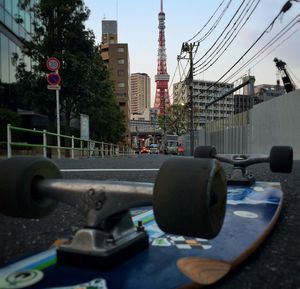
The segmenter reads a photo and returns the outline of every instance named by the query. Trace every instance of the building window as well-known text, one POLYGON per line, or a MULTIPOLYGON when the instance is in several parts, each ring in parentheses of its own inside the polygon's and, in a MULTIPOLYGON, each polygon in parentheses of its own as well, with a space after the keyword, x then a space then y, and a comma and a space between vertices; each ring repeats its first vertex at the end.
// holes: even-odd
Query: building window
POLYGON ((125 64, 125 59, 121 58, 122 59, 118 59, 118 64, 125 64))
POLYGON ((1 0, 0 1, 0 18, 1 20, 4 19, 4 9, 1 3, 1 0))
POLYGON ((120 53, 124 53, 125 51, 124 47, 118 47, 117 51, 120 53))
POLYGON ((124 88, 125 87, 125 83, 123 82, 119 82, 117 85, 118 88, 124 88))
POLYGON ((117 73, 118 76, 124 76, 125 75, 125 71, 123 70, 118 70, 117 73))
POLYGON ((1 38, 1 50, 0 48, 1 56, 1 73, 0 78, 3 83, 8 83, 10 82, 9 78, 10 74, 10 64, 9 59, 10 61, 9 48, 9 41, 7 37, 2 34, 0 34, 1 38))

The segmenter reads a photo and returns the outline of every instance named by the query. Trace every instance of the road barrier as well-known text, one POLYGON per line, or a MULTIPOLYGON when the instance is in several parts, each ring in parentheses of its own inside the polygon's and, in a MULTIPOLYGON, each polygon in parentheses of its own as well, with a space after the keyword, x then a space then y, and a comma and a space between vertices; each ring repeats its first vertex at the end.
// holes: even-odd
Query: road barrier
POLYGON ((18 155, 21 148, 21 155, 28 151, 32 154, 41 154, 45 157, 52 157, 56 152, 57 158, 61 158, 61 151, 65 152, 64 156, 70 156, 72 159, 76 157, 90 157, 121 156, 134 154, 133 150, 128 146, 102 142, 91 140, 85 140, 72 136, 61 135, 43 130, 30 129, 17 127, 7 124, 7 157, 11 157, 14 149, 18 148, 18 155), (35 142, 40 141, 40 143, 32 143, 21 141, 13 141, 13 132, 17 132, 22 133, 22 136, 27 135, 35 136, 35 142), (51 137, 53 141, 59 136, 62 140, 62 143, 69 143, 69 146, 61 146, 50 144, 49 140, 51 137))

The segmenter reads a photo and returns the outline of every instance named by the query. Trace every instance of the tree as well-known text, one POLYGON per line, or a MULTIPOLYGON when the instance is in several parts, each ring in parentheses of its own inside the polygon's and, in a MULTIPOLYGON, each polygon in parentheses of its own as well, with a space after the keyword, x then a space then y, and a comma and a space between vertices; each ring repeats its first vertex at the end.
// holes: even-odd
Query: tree
POLYGON ((7 124, 10 124, 14 126, 20 126, 21 122, 21 119, 17 112, 11 110, 6 108, 0 108, 0 144, 5 143, 5 147, 6 145, 7 128, 7 124))
POLYGON ((25 40, 22 52, 24 57, 18 60, 17 74, 18 84, 22 87, 24 104, 34 110, 47 115, 49 119, 50 130, 54 131, 56 106, 55 95, 53 91, 47 89, 46 76, 49 72, 46 67, 47 58, 54 56, 62 62, 59 72, 62 80, 60 94, 61 116, 64 116, 65 126, 64 134, 70 134, 70 122, 72 118, 78 117, 80 113, 87 113, 90 117, 90 126, 93 130, 91 134, 95 137, 105 140, 119 141, 124 130, 122 123, 122 113, 116 105, 113 84, 109 79, 109 75, 105 65, 101 59, 95 41, 94 33, 85 29, 84 23, 88 18, 90 10, 83 4, 83 0, 64 1, 60 0, 40 0, 32 8, 27 0, 19 0, 19 6, 24 9, 30 9, 35 16, 33 25, 35 30, 29 41, 25 40), (31 68, 26 63, 26 57, 31 58, 31 68))
POLYGON ((187 110, 185 105, 178 104, 174 104, 172 105, 166 109, 166 113, 164 117, 164 115, 160 115, 158 120, 161 128, 165 127, 167 135, 168 134, 172 134, 181 135, 187 132, 188 131, 188 127, 187 110))

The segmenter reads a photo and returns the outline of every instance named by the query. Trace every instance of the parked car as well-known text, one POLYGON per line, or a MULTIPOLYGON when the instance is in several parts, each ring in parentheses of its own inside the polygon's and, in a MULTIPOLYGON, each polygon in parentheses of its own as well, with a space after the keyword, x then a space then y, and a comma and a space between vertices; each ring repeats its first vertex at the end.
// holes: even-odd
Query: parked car
POLYGON ((158 144, 150 144, 149 150, 150 148, 150 154, 158 154, 159 152, 159 148, 158 144))
POLYGON ((147 147, 142 147, 140 151, 141 154, 147 153, 148 155, 150 153, 150 149, 147 147))

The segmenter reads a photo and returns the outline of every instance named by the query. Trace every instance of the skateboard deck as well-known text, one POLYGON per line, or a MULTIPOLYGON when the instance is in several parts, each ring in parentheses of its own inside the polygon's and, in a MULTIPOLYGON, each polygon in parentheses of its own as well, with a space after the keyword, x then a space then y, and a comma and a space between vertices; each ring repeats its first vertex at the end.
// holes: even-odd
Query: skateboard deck
POLYGON ((43 279, 27 288, 35 289, 42 288, 69 288, 134 289, 179 288, 193 281, 205 285, 216 282, 239 264, 257 248, 267 236, 278 218, 282 205, 283 195, 279 183, 257 182, 250 187, 244 186, 228 186, 227 204, 226 213, 223 226, 218 236, 211 240, 166 234, 159 229, 154 219, 152 207, 141 207, 130 210, 135 223, 142 221, 144 226, 150 237, 150 247, 108 272, 103 272, 56 264, 56 249, 54 248, 24 259, 0 269, 0 280, 2 281, 12 273, 35 269, 43 271, 43 279))

